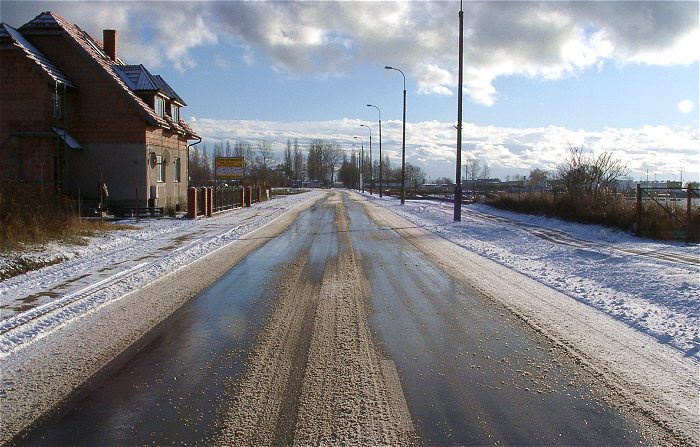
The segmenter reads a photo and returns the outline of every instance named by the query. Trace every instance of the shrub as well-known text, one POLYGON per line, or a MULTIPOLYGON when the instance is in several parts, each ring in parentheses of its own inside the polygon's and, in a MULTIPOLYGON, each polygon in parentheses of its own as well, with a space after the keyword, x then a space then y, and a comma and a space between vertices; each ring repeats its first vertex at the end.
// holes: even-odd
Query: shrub
POLYGON ((123 226, 116 226, 99 221, 86 221, 79 218, 73 202, 52 187, 26 183, 5 181, 0 183, 0 251, 7 251, 19 248, 24 244, 42 244, 54 240, 62 240, 74 243, 80 243, 85 236, 114 229, 126 228, 123 226))
MULTIPOLYGON (((636 200, 634 196, 626 196, 614 191, 599 191, 595 194, 578 193, 580 194, 559 193, 548 191, 507 193, 491 196, 487 202, 495 207, 523 213, 556 217, 569 221, 601 225, 632 232, 636 223, 636 200)), ((680 239, 685 237, 686 208, 684 200, 665 209, 653 202, 644 201, 642 205, 642 235, 658 239, 680 239)), ((692 240, 697 240, 700 233, 700 208, 694 207, 692 211, 692 240)))

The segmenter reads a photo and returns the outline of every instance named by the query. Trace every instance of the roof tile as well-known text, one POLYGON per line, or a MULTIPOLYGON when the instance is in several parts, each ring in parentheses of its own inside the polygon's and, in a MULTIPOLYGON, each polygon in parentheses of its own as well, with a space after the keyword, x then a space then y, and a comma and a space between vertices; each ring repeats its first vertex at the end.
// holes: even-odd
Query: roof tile
POLYGON ((64 84, 71 87, 76 87, 61 70, 57 67, 40 51, 29 42, 15 29, 4 23, 0 23, 0 38, 9 38, 13 40, 15 46, 19 47, 24 51, 28 58, 35 62, 46 75, 53 80, 64 84))

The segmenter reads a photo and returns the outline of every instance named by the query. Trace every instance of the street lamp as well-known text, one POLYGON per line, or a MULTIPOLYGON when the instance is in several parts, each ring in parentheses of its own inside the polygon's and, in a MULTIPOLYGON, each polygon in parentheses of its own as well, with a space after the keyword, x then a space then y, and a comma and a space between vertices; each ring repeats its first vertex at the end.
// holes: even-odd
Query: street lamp
POLYGON ((379 113, 379 159, 380 157, 379 164, 379 196, 382 197, 383 181, 382 172, 383 168, 382 163, 383 163, 382 154, 382 140, 381 113, 380 108, 374 105, 368 104, 367 103, 367 107, 372 107, 377 109, 379 113))
POLYGON ((458 85, 458 112, 457 135, 456 162, 456 183, 454 193, 454 210, 453 219, 456 223, 461 221, 461 203, 462 199, 461 174, 462 129, 462 95, 463 73, 463 16, 462 3, 460 0, 459 23, 459 30, 458 85))
POLYGON ((360 186, 362 190, 363 194, 365 192, 364 185, 363 177, 364 165, 364 154, 363 150, 364 146, 364 142, 362 138, 357 136, 352 137, 355 139, 359 139, 361 142, 360 161, 361 159, 360 178, 360 186))
POLYGON ((369 129, 369 137, 370 159, 370 194, 373 195, 374 184, 373 173, 372 152, 372 136, 371 129, 368 125, 361 124, 360 127, 365 127, 369 129))
POLYGON ((406 123, 406 86, 405 75, 400 69, 393 67, 389 66, 385 66, 385 69, 389 70, 393 70, 397 71, 401 73, 403 77, 403 128, 402 151, 402 163, 401 174, 400 197, 400 203, 403 205, 405 202, 405 145, 406 123))

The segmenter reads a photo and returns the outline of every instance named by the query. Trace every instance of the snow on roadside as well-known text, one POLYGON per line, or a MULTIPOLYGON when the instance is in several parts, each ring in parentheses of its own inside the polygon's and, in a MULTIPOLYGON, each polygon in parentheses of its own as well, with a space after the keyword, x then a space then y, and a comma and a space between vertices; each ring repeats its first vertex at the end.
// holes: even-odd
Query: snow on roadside
POLYGON ((387 208, 428 231, 521 273, 601 311, 683 352, 687 356, 700 360, 700 266, 697 262, 700 252, 697 245, 649 241, 600 226, 569 223, 556 219, 513 213, 478 204, 463 207, 461 222, 453 223, 453 204, 428 201, 408 201, 402 207, 396 199, 365 196, 376 204, 387 208))
POLYGON ((122 296, 153 282, 166 274, 174 272, 264 225, 272 221, 285 211, 315 196, 315 191, 291 196, 287 196, 218 215, 210 219, 164 219, 142 220, 137 224, 133 222, 121 222, 137 225, 138 229, 117 231, 93 238, 84 246, 68 247, 55 244, 32 256, 39 259, 69 258, 68 260, 17 276, 0 282, 0 359, 19 347, 36 341, 72 319, 117 300, 122 296))

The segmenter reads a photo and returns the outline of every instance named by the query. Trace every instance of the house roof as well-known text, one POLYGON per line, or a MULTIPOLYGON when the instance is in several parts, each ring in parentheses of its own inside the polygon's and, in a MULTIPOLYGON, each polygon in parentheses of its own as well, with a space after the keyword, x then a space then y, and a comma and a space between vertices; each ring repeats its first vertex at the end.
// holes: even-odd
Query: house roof
POLYGON ((133 91, 138 92, 154 92, 159 90, 154 78, 146 68, 142 65, 113 65, 112 68, 133 91))
POLYGON ((40 51, 28 41, 15 29, 4 23, 0 23, 0 39, 6 38, 11 40, 15 46, 23 50, 27 57, 34 62, 35 62, 44 75, 55 82, 58 82, 74 88, 76 87, 63 72, 59 69, 40 51))
MULTIPOLYGON (((108 57, 101 42, 91 36, 76 25, 69 22, 60 16, 50 11, 44 11, 19 29, 24 35, 30 35, 35 32, 43 32, 47 30, 61 30, 98 64, 103 70, 130 99, 134 105, 144 116, 150 124, 184 133, 192 136, 196 136, 193 130, 181 120, 177 123, 159 116, 156 112, 137 95, 137 91, 142 91, 141 87, 147 87, 148 82, 152 83, 156 88, 151 91, 159 91, 158 85, 153 76, 141 65, 126 65, 119 59, 115 62, 108 57), (141 86, 141 77, 144 71, 146 75, 141 86), (131 67, 140 67, 139 71, 131 67)), ((162 92, 168 97, 168 92, 162 92)), ((172 96, 171 99, 178 100, 172 96)))
POLYGON ((155 75, 154 79, 160 90, 166 93, 166 94, 170 99, 179 103, 180 105, 184 106, 188 105, 185 102, 172 88, 160 75, 155 75))

